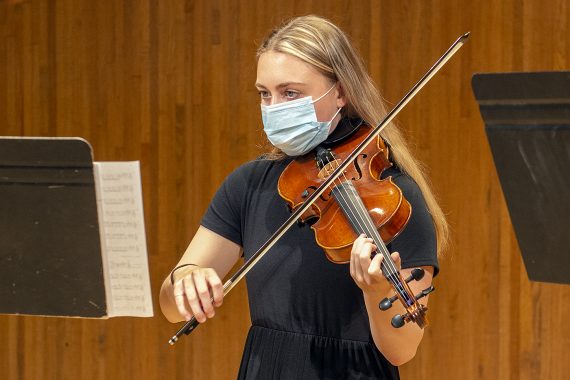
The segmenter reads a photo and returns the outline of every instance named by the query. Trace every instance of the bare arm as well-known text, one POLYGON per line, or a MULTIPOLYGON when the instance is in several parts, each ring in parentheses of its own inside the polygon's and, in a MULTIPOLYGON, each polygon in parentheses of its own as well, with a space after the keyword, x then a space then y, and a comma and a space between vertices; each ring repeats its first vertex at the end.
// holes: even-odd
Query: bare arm
MULTIPOLYGON (((396 293, 381 272, 380 267, 382 260, 382 255, 376 255, 371 261, 370 256, 372 251, 376 248, 371 239, 360 237, 354 243, 351 259, 351 274, 358 286, 362 289, 369 319, 372 336, 377 347, 388 360, 394 365, 402 365, 414 357, 423 336, 423 330, 413 323, 408 323, 399 329, 391 326, 391 318, 397 314, 405 314, 405 307, 398 301, 394 302, 393 307, 386 311, 379 310, 378 304, 383 298, 392 296, 396 293)), ((424 266, 425 276, 419 281, 413 281, 409 283, 411 289, 414 295, 419 293, 430 286, 433 278, 433 266, 424 266)), ((392 256, 398 268, 400 267, 400 259, 398 253, 393 253, 392 256)), ((401 273, 404 278, 409 276, 412 269, 402 269, 401 273)), ((428 297, 424 297, 419 302, 427 306, 428 297)))
POLYGON ((163 281, 159 298, 162 312, 169 321, 174 323, 190 319, 193 314, 200 324, 215 315, 214 306, 221 306, 223 294, 221 278, 225 277, 230 270, 240 257, 241 247, 235 243, 201 226, 198 230, 177 265, 189 263, 195 264, 197 266, 187 266, 179 269, 174 273, 175 282, 174 287, 171 283, 170 275, 163 281), (214 297, 214 304, 209 300, 214 297))

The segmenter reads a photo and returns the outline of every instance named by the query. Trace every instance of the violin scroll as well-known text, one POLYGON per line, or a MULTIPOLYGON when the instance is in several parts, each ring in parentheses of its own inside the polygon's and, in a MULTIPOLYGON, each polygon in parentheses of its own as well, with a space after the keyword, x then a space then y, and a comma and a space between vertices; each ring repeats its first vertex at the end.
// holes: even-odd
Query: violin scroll
MULTIPOLYGON (((416 301, 426 296, 435 290, 434 286, 430 286, 423 290, 418 294, 417 294, 411 302, 405 302, 402 298, 399 293, 389 298, 384 298, 379 304, 380 310, 385 311, 391 308, 392 305, 396 300, 401 299, 403 304, 406 308, 406 312, 404 315, 398 314, 393 317, 391 321, 391 325, 396 328, 400 328, 406 323, 411 321, 417 324, 420 328, 424 328, 428 323, 425 315, 428 308, 424 305, 416 301)), ((413 280, 418 281, 426 274, 422 268, 414 268, 409 277, 405 279, 405 287, 409 289, 407 284, 413 280)))

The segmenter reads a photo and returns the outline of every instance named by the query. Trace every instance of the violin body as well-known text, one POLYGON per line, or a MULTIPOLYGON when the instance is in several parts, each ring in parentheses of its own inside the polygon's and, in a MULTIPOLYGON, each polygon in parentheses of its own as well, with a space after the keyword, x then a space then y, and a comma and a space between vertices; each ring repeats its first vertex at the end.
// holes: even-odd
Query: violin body
MULTIPOLYGON (((366 147, 328 191, 316 200, 310 209, 301 216, 301 222, 315 222, 310 226, 314 230, 317 244, 323 248, 329 260, 336 263, 349 263, 353 243, 361 232, 355 229, 332 194, 334 187, 345 181, 350 181, 354 186, 383 241, 387 244, 402 231, 411 216, 411 206, 400 190, 392 181, 391 177, 380 179, 383 171, 393 165, 389 160, 389 152, 383 140, 379 137, 366 147)), ((333 162, 320 167, 313 154, 307 154, 291 162, 283 172, 278 183, 278 193, 285 199, 292 211, 301 205, 307 197, 325 181, 329 173, 338 166, 333 162)), ((370 128, 362 127, 341 144, 333 148, 335 159, 341 163, 370 132, 370 128)))

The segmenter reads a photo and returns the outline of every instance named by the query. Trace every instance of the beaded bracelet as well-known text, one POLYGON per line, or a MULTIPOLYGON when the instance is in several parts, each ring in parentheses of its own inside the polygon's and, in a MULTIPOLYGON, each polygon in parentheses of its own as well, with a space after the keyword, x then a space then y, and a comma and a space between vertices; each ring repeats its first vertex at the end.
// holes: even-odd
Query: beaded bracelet
POLYGON ((188 263, 184 264, 182 264, 176 267, 171 271, 170 276, 171 285, 174 285, 174 272, 179 269, 188 266, 197 266, 199 265, 188 263))

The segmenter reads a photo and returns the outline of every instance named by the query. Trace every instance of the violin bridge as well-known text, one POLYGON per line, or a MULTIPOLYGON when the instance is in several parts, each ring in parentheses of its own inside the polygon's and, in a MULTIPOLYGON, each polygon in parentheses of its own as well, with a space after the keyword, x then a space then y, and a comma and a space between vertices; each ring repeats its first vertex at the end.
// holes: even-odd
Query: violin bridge
POLYGON ((318 177, 323 180, 327 178, 334 170, 340 166, 341 162, 340 160, 335 160, 327 163, 323 165, 318 174, 318 177))

